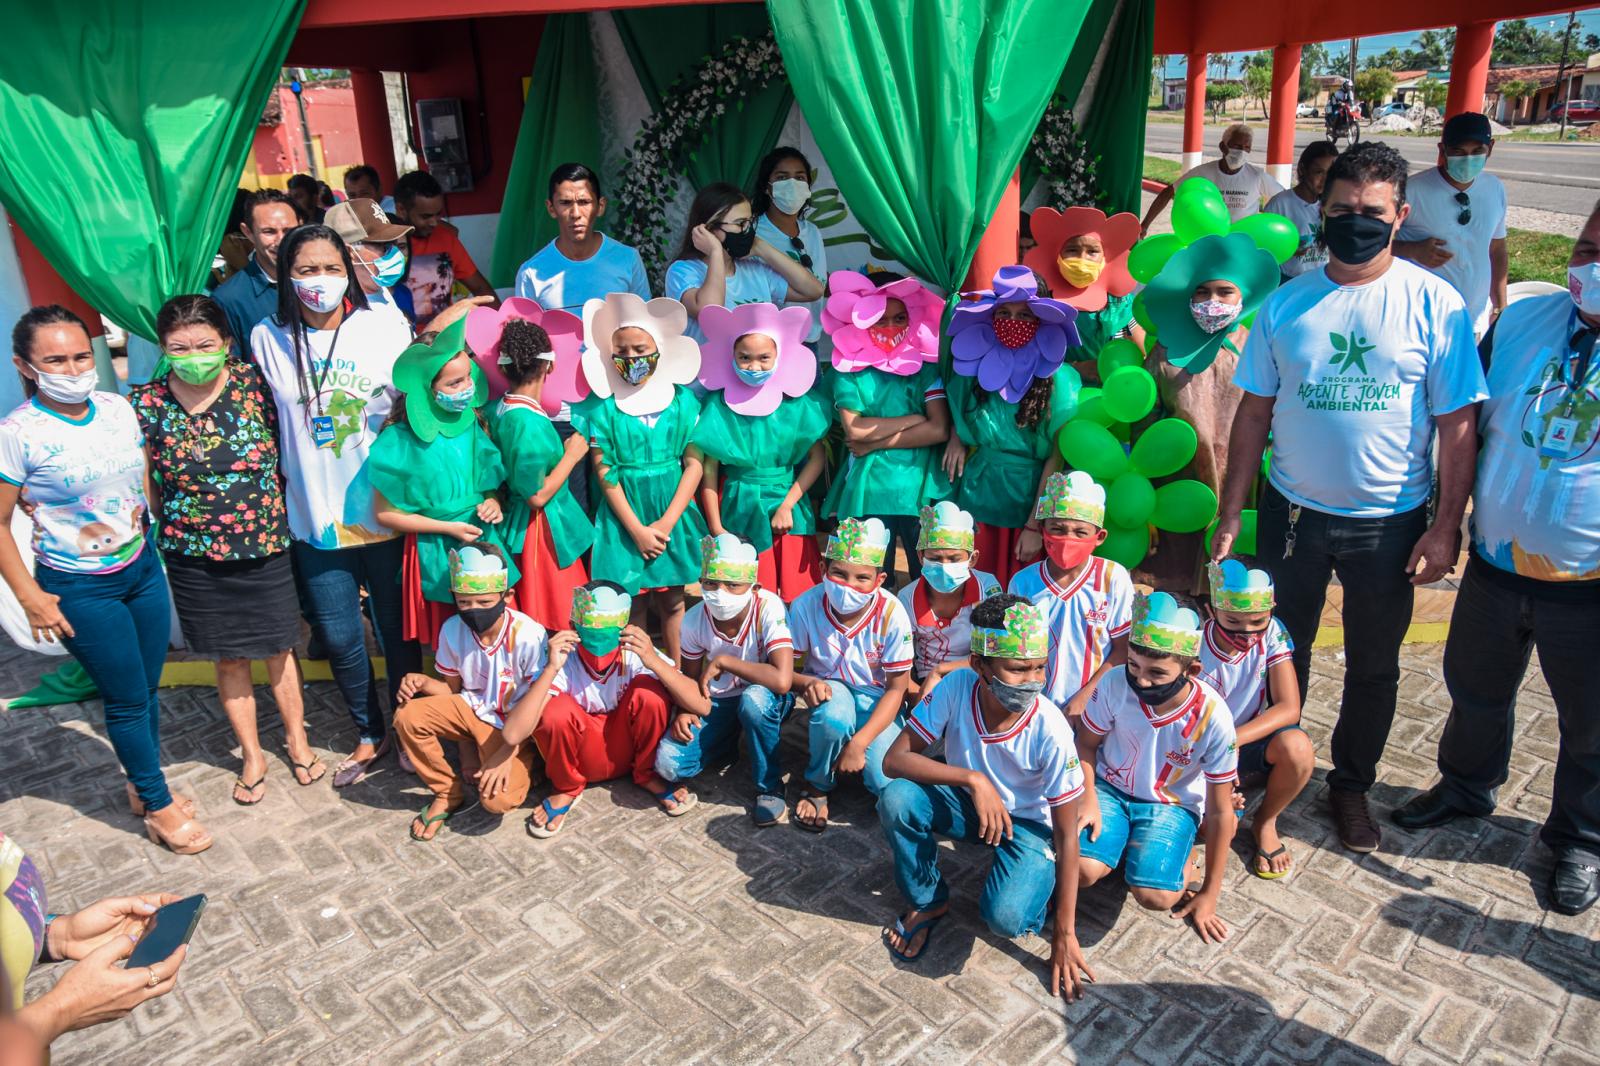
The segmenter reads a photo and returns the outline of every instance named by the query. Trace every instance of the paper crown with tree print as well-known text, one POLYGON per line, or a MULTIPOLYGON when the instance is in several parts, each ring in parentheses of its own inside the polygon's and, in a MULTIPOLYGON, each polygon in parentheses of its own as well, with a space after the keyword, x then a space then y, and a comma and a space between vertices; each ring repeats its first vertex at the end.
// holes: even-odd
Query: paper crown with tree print
POLYGON ((572 625, 590 628, 620 628, 628 625, 631 612, 631 597, 627 592, 602 586, 594 588, 580 586, 573 592, 572 625))
POLYGON ((917 545, 918 551, 932 549, 954 549, 972 551, 975 545, 975 526, 973 516, 950 501, 941 501, 935 504, 922 507, 919 516, 919 533, 917 545))
POLYGON ((505 561, 498 553, 469 545, 449 552, 450 586, 452 593, 466 595, 504 593, 509 588, 509 577, 505 561))
POLYGON ((827 559, 840 562, 882 567, 890 541, 890 532, 880 519, 874 518, 845 518, 840 521, 834 533, 829 536, 824 554, 827 559))
POLYGON ((973 653, 992 658, 1025 659, 1047 658, 1049 649, 1049 637, 1043 614, 1034 603, 1015 603, 1004 612, 1004 628, 973 627, 971 649, 973 653))
POLYGON ((1211 562, 1208 566, 1211 605, 1218 610, 1245 613, 1254 613, 1273 610, 1275 603, 1274 587, 1270 575, 1262 569, 1250 569, 1236 559, 1227 559, 1220 563, 1211 562))
POLYGON ((1148 595, 1137 595, 1133 607, 1133 621, 1129 641, 1131 645, 1147 650, 1192 658, 1199 654, 1202 632, 1200 618, 1195 611, 1181 606, 1169 593, 1156 592, 1148 595))
POLYGON ((1054 473, 1047 479, 1043 493, 1037 502, 1034 517, 1040 520, 1052 518, 1084 521, 1102 528, 1105 524, 1106 490, 1086 471, 1074 470, 1069 473, 1061 472, 1054 473))
POLYGON ((724 533, 716 536, 704 536, 701 541, 701 579, 752 585, 757 580, 758 564, 757 552, 754 546, 729 533, 724 533))

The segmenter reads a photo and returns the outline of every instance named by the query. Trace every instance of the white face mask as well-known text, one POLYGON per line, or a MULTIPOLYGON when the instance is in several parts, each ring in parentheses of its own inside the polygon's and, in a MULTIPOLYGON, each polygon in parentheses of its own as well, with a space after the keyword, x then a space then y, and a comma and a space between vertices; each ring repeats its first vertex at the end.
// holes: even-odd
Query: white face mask
POLYGON ((348 277, 340 275, 323 275, 311 278, 294 278, 293 283, 297 295, 305 306, 320 313, 329 313, 340 305, 348 286, 348 277))
POLYGON ((1568 288, 1572 299, 1580 312, 1593 316, 1600 316, 1600 261, 1582 265, 1568 267, 1568 288))
POLYGON ((858 590, 827 577, 824 584, 827 601, 837 614, 850 615, 866 608, 872 601, 875 592, 858 590))
POLYGON ((35 370, 35 378, 40 393, 50 399, 62 404, 77 404, 85 402, 98 387, 98 370, 91 369, 81 374, 56 374, 35 370))
POLYGON ((1239 169, 1247 161, 1247 153, 1242 149, 1234 148, 1228 150, 1225 154, 1225 159, 1229 167, 1235 170, 1239 169))
POLYGON ((771 195, 773 204, 783 213, 792 215, 798 213, 810 198, 810 188, 808 182, 798 179, 785 179, 771 183, 771 195))
POLYGON ((739 615, 751 602, 753 595, 753 589, 747 589, 742 593, 734 593, 727 590, 702 590, 702 601, 713 618, 719 621, 727 621, 739 615))

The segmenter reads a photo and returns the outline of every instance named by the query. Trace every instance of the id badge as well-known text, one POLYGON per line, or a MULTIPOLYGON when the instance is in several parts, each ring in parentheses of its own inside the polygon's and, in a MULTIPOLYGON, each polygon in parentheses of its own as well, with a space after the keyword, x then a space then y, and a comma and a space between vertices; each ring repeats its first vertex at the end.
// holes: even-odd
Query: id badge
POLYGON ((319 448, 332 448, 336 440, 336 436, 333 417, 328 415, 314 416, 311 420, 311 434, 314 444, 319 448))
POLYGON ((1569 457, 1574 450, 1578 426, 1577 420, 1569 417, 1552 417, 1540 446, 1539 453, 1541 457, 1564 459, 1569 457))

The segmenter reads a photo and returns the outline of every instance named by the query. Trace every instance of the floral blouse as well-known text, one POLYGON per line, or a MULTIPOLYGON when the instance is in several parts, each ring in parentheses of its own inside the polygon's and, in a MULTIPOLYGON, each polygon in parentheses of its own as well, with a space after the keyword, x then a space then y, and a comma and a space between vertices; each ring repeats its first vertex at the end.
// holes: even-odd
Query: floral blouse
POLYGON ((164 553, 222 561, 264 558, 287 550, 289 539, 285 505, 278 465, 275 407, 254 364, 232 357, 227 363, 228 381, 220 395, 207 409, 191 416, 172 394, 166 377, 132 388, 129 396, 143 430, 160 499, 158 543, 164 553))

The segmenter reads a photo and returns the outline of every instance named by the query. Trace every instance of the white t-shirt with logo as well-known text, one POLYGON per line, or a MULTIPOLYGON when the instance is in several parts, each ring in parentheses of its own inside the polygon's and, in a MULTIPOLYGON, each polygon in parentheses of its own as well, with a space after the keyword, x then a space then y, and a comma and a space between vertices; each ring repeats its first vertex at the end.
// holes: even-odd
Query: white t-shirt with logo
POLYGON ((1113 640, 1131 631, 1134 588, 1127 570, 1114 561, 1091 555, 1084 570, 1067 586, 1060 585, 1051 577, 1043 560, 1013 574, 1008 591, 1032 601, 1043 612, 1050 639, 1044 695, 1063 708, 1084 686, 1111 653, 1113 640))
POLYGON ((1202 667, 1201 679, 1223 698, 1228 707, 1235 725, 1240 726, 1255 718, 1268 706, 1266 676, 1272 666, 1293 658, 1293 643, 1281 621, 1273 616, 1263 637, 1249 649, 1241 651, 1230 643, 1213 618, 1205 623, 1200 656, 1202 667))
MULTIPOLYGON (((764 213, 757 220, 756 235, 798 263, 802 254, 810 258, 809 272, 821 283, 827 279, 826 250, 820 230, 811 222, 803 218, 798 221, 798 236, 804 251, 794 248, 791 238, 780 230, 764 213)), ((785 305, 806 307, 812 314, 813 324, 805 340, 815 344, 822 335, 820 316, 825 300, 825 296, 809 302, 788 301, 785 305)))
POLYGON ((589 715, 604 715, 614 710, 631 682, 637 677, 654 677, 635 653, 622 649, 606 671, 596 674, 587 664, 578 650, 574 649, 568 656, 553 680, 549 690, 551 695, 569 694, 589 715))
MULTIPOLYGON (((788 282, 761 259, 751 256, 737 260, 736 271, 725 275, 725 292, 723 306, 730 308, 749 303, 785 303, 788 292, 788 282)), ((685 292, 703 285, 708 275, 707 263, 698 259, 680 259, 671 263, 665 275, 666 295, 681 302, 685 292)), ((701 344, 707 339, 692 315, 684 332, 701 344)))
POLYGON ((1261 308, 1235 370, 1234 383, 1248 393, 1273 398, 1271 482, 1289 501, 1339 516, 1382 517, 1411 510, 1424 504, 1431 490, 1434 419, 1484 399, 1486 392, 1470 318, 1460 297, 1448 283, 1408 261, 1397 258, 1380 278, 1364 285, 1342 286, 1330 280, 1325 269, 1302 275, 1276 290, 1261 308))
POLYGON ((1320 201, 1305 202, 1294 189, 1286 189, 1272 197, 1265 206, 1265 211, 1283 216, 1291 221, 1296 227, 1304 253, 1298 253, 1282 264, 1279 268, 1284 276, 1293 277, 1323 267, 1328 261, 1328 252, 1316 242, 1321 232, 1322 218, 1320 201))
POLYGON ((435 664, 440 675, 458 677, 462 685, 460 695, 480 720, 498 729, 503 727, 506 715, 525 694, 546 663, 547 641, 546 630, 535 619, 507 607, 504 623, 493 644, 485 647, 459 616, 449 617, 440 629, 435 664))
POLYGON ((1466 190, 1457 190, 1436 165, 1407 179, 1406 199, 1411 211, 1397 238, 1408 242, 1432 238, 1441 239, 1452 257, 1442 265, 1428 269, 1450 283, 1464 299, 1478 335, 1487 330, 1492 307, 1489 249, 1491 241, 1506 239, 1507 198, 1503 182, 1494 175, 1483 171, 1466 190), (1464 225, 1458 221, 1464 207, 1455 197, 1464 191, 1470 208, 1470 220, 1464 225))
POLYGON ((926 581, 920 576, 900 590, 897 597, 913 624, 915 656, 913 671, 915 678, 923 678, 943 663, 969 658, 972 632, 971 613, 974 607, 988 597, 1002 591, 1001 585, 993 575, 979 571, 973 571, 962 587, 963 599, 955 615, 949 619, 940 618, 933 610, 926 581))
POLYGON ((78 573, 111 573, 136 560, 144 543, 144 520, 150 508, 144 492, 145 442, 130 402, 115 393, 96 391, 90 396, 83 421, 74 421, 48 408, 33 397, 0 420, 0 478, 21 487, 20 501, 35 505, 32 547, 37 562, 53 569, 78 573))
POLYGON ((1178 186, 1193 178, 1204 178, 1216 183, 1229 210, 1231 220, 1236 221, 1259 212, 1263 202, 1283 191, 1283 187, 1262 168, 1246 160, 1237 172, 1230 174, 1223 172, 1220 158, 1197 165, 1178 179, 1178 186))
POLYGON ((888 675, 910 671, 915 653, 910 618, 894 596, 881 587, 873 593, 873 602, 848 628, 838 619, 826 600, 825 586, 820 583, 799 596, 790 607, 789 622, 795 649, 805 655, 804 672, 816 678, 842 681, 858 690, 881 696, 888 675))
POLYGON ((1160 716, 1134 694, 1122 670, 1111 671, 1094 690, 1083 716, 1083 727, 1104 738, 1099 746, 1095 770, 1098 777, 1136 801, 1180 806, 1203 818, 1208 784, 1234 780, 1237 775, 1236 735, 1232 717, 1224 700, 1204 682, 1192 682, 1189 693, 1176 708, 1160 716))
POLYGON ((349 311, 338 330, 306 330, 299 369, 289 333, 273 316, 257 324, 251 338, 252 353, 276 401, 289 524, 293 538, 321 549, 335 549, 391 539, 397 534, 376 522, 373 490, 367 476, 368 452, 393 404, 392 371, 399 354, 411 343, 412 335, 403 315, 371 309, 349 311))
MULTIPOLYGON (((727 655, 749 662, 767 662, 773 649, 794 646, 784 605, 778 595, 755 586, 752 605, 742 622, 738 634, 731 640, 718 630, 703 602, 689 609, 682 624, 681 654, 684 661, 708 661, 720 655, 727 655)), ((724 671, 712 681, 709 690, 713 699, 741 694, 750 682, 724 671)))
POLYGON ((986 732, 978 698, 980 679, 975 671, 963 668, 952 673, 915 707, 906 724, 927 744, 942 743, 946 764, 977 771, 989 779, 1011 815, 1050 825, 1050 809, 1068 803, 1083 792, 1084 778, 1070 726, 1063 711, 1041 695, 1013 726, 1000 733, 986 732))

